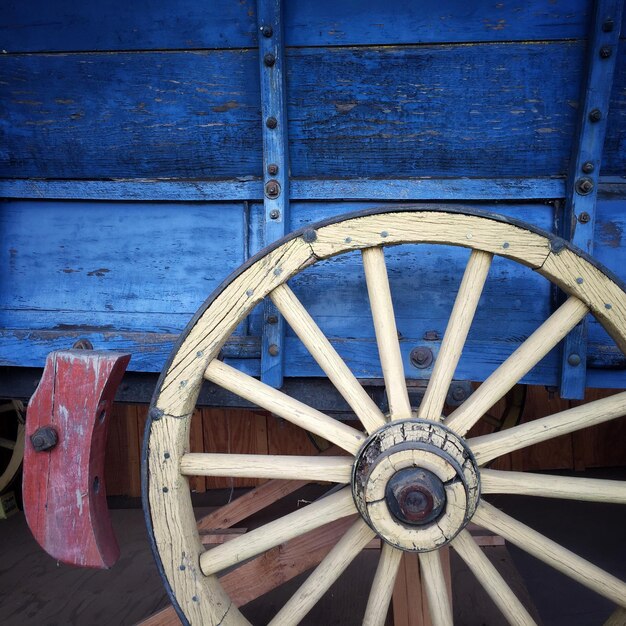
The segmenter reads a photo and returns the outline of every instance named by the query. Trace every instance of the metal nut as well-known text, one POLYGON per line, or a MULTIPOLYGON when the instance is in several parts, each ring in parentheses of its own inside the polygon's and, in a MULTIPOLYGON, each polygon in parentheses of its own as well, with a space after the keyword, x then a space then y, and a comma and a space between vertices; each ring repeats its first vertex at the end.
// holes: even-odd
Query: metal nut
POLYGON ((273 29, 271 25, 265 25, 261 27, 261 31, 264 37, 268 38, 272 37, 273 33, 273 29))
POLYGON ((588 161, 583 164, 581 169, 584 173, 589 174, 593 172, 595 168, 593 163, 589 161, 588 161))
POLYGON ((277 127, 278 123, 275 117, 268 117, 266 121, 266 126, 270 129, 274 129, 277 127))
POLYGON ((269 175, 274 176, 278 174, 279 168, 277 164, 269 164, 267 168, 267 171, 269 175))
POLYGON ((278 345, 274 344, 271 344, 268 349, 269 354, 272 356, 276 356, 278 355, 280 351, 278 345))
POLYGON ((602 59, 606 59, 610 58, 612 54, 612 50, 611 47, 607 46, 601 46, 599 54, 602 59))
POLYGON ((410 361, 413 366, 417 368, 422 369, 429 367, 433 361, 433 354, 430 348, 420 346, 413 349, 410 353, 410 361))
POLYGON ((279 218, 280 216, 280 211, 276 209, 272 209, 269 214, 270 219, 275 220, 279 218))
POLYGON ((52 449, 58 444, 58 435, 56 430, 51 426, 46 426, 38 429, 31 435, 30 439, 34 449, 37 452, 47 451, 52 449))
POLYGON ((590 222, 591 218, 589 213, 587 212, 581 212, 578 217, 578 221, 581 223, 586 223, 590 222))
POLYGON ((594 183, 590 178, 584 177, 577 180, 575 185, 577 193, 581 195, 588 195, 594 188, 594 183))
POLYGON ((275 55, 272 53, 266 53, 264 56, 264 62, 265 66, 270 67, 274 66, 276 59, 275 55))
POLYGON ((273 199, 277 198, 280 194, 281 189, 277 180, 271 180, 266 183, 265 188, 265 193, 268 198, 273 199))

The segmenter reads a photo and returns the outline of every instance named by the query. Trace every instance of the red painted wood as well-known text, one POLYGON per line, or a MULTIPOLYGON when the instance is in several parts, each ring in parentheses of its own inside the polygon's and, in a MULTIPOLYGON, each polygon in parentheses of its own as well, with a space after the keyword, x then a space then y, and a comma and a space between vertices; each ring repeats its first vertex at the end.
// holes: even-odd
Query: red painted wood
POLYGON ((66 563, 86 567, 109 568, 119 559, 119 549, 108 512, 104 479, 105 446, 110 414, 115 394, 131 355, 103 351, 71 350, 53 352, 48 356, 42 379, 28 405, 23 477, 23 501, 27 522, 34 536, 43 549, 56 559, 66 563), (50 425, 58 432, 58 444, 50 450, 37 453, 30 438, 38 429, 50 425))

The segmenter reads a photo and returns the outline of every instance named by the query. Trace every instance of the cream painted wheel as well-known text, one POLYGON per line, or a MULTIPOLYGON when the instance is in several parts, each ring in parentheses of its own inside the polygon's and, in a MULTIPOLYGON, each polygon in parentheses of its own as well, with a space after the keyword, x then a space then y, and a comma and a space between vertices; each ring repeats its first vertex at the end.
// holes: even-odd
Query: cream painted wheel
POLYGON ((17 476, 22 464, 24 453, 25 421, 25 412, 23 403, 17 400, 13 400, 0 406, 0 419, 10 419, 15 421, 15 428, 14 435, 10 437, 0 437, 0 449, 3 449, 4 462, 0 463, 0 493, 4 492, 11 484, 17 476))
POLYGON ((293 234, 252 259, 214 294, 193 319, 162 376, 151 410, 146 436, 144 483, 146 514, 159 564, 181 614, 192 624, 247 624, 219 583, 218 574, 314 528, 360 512, 352 526, 271 623, 297 624, 376 533, 385 539, 364 618, 366 624, 383 624, 403 549, 418 551, 434 625, 452 624, 438 548, 448 543, 465 561, 511 624, 532 624, 531 617, 464 528, 471 519, 621 606, 626 605, 626 584, 492 506, 477 494, 504 493, 626 503, 626 490, 622 482, 485 470, 487 462, 508 452, 626 414, 626 392, 489 435, 466 439, 466 432, 588 313, 594 314, 624 353, 626 346, 626 294, 613 278, 561 241, 525 225, 467 209, 409 208, 353 214, 293 234), (407 392, 385 263, 384 246, 423 242, 468 247, 471 252, 426 393, 415 418, 407 392), (528 266, 563 289, 570 297, 460 406, 442 422, 443 405, 495 254, 528 266), (318 260, 361 249, 382 368, 390 406, 389 420, 381 413, 287 285, 290 278, 318 260), (238 324, 267 296, 271 299, 360 420, 364 431, 347 426, 217 360, 220 349, 238 324), (349 456, 307 457, 189 453, 189 422, 204 378, 341 447, 349 456), (192 474, 327 481, 348 485, 324 498, 209 551, 203 549, 196 529, 187 479, 192 474), (391 511, 394 497, 401 510, 391 511))

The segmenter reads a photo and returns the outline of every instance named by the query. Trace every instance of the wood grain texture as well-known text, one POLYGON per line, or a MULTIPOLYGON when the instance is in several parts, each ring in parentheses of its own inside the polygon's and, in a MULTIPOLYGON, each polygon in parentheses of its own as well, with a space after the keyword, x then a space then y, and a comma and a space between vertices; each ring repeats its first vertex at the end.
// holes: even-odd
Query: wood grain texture
POLYGON ((421 579, 428 599, 430 616, 433 626, 452 626, 453 622, 452 615, 452 608, 448 595, 439 551, 434 551, 418 553, 421 572, 422 574, 421 579))
POLYGON ((609 480, 547 475, 524 472, 505 472, 496 470, 484 469, 481 472, 481 492, 486 494, 493 493, 503 493, 580 500, 580 501, 626 503, 626 482, 618 480, 609 480))
MULTIPOLYGON (((344 45, 521 40, 579 39, 587 35, 588 6, 581 0, 571 0, 555 7, 545 1, 529 6, 503 6, 492 0, 480 0, 469 12, 465 5, 457 0, 443 8, 433 0, 422 3, 419 9, 396 0, 371 2, 366 13, 356 1, 339 6, 328 0, 323 0, 312 6, 298 4, 286 7, 285 28, 288 46, 344 45)), ((250 0, 232 5, 227 2, 206 6, 187 0, 173 6, 153 6, 143 1, 129 5, 117 0, 98 7, 77 5, 67 0, 60 2, 54 11, 46 2, 34 2, 29 12, 19 1, 7 2, 7 25, 0 29, 7 52, 118 50, 235 48, 256 46, 257 38, 254 5, 250 0), (144 19, 146 11, 151 11, 151 20, 144 19)))
POLYGON ((270 623, 274 626, 296 626, 320 599, 357 555, 376 535, 362 519, 358 519, 337 543, 314 571, 281 609, 270 623))
POLYGON ((518 348, 468 399, 445 420, 445 424, 459 434, 463 435, 501 398, 537 363, 579 322, 583 319, 589 310, 586 304, 574 297, 571 297, 518 348))
POLYGON ((343 483, 349 483, 352 467, 352 457, 307 457, 292 455, 260 455, 240 454, 190 453, 183 456, 181 460, 181 474, 191 476, 195 475, 208 476, 231 476, 235 477, 319 481, 325 481, 343 483))
POLYGON ((385 419, 380 410, 366 392, 342 359, 288 286, 284 284, 271 291, 270 297, 285 319, 334 385, 353 409, 365 427, 370 432, 385 424, 385 419))
POLYGON ((354 454, 358 449, 365 438, 361 432, 312 408, 261 382, 221 362, 214 360, 208 366, 205 375, 207 379, 275 414, 309 431, 329 440, 338 446, 354 454))
POLYGON ((518 521, 502 512, 483 500, 479 505, 473 521, 478 524, 502 536, 507 540, 532 555, 608 599, 621 606, 626 605, 626 584, 615 577, 518 521))
MULTIPOLYGON (((396 178, 476 176, 559 176, 566 172, 579 92, 584 46, 579 40, 558 42, 354 48, 299 48, 288 51, 286 62, 291 169, 294 177, 384 177, 394 171, 396 178), (474 146, 478 142, 491 159, 476 159, 474 146), (522 85, 532 85, 532 94, 521 91, 522 85), (422 158, 413 158, 417 148, 422 158)), ((222 178, 261 177, 261 158, 258 57, 251 49, 129 53, 90 53, 59 55, 3 55, 0 76, 12 97, 5 109, 9 125, 3 135, 7 158, 0 172, 6 178, 20 177, 81 179, 133 178, 222 178)), ((603 157, 610 169, 621 157, 608 149, 603 157)))
POLYGON ((546 417, 499 432, 469 439, 468 444, 472 450, 477 461, 481 465, 496 457, 509 452, 589 426, 607 421, 626 414, 626 391, 601 400, 597 400, 581 406, 568 409, 546 417))
POLYGON ((434 368, 423 398, 418 410, 418 418, 440 421, 442 413, 447 394, 470 329, 492 261, 493 255, 478 251, 472 251, 464 273, 434 368))
POLYGON ((472 571, 484 589, 498 607, 509 624, 513 626, 534 626, 535 622, 519 600, 467 530, 462 530, 456 538, 452 541, 451 545, 472 571))
POLYGON ((355 513, 356 509, 353 502, 349 486, 336 493, 326 497, 292 513, 286 515, 229 542, 207 551, 200 556, 200 566, 206 577, 219 572, 229 567, 325 524, 355 513))
POLYGON ((365 615, 363 621, 363 626, 384 626, 387 616, 391 600, 403 553, 402 551, 395 548, 386 543, 383 543, 378 564, 368 599, 365 615))
POLYGON ((408 419, 412 417, 412 409, 409 400, 405 377, 403 361, 400 348, 391 293, 383 249, 379 247, 362 249, 362 257, 370 304, 374 325, 378 349, 389 405, 390 419, 408 419))

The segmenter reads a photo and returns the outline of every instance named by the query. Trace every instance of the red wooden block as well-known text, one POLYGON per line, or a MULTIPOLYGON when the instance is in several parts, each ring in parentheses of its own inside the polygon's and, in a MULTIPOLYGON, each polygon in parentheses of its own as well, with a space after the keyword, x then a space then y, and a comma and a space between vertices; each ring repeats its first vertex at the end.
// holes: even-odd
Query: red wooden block
POLYGON ((105 446, 110 414, 115 393, 130 359, 130 354, 84 350, 55 351, 48 356, 42 379, 28 405, 23 477, 23 500, 26 519, 34 536, 43 549, 56 559, 66 563, 86 567, 109 568, 119 559, 119 548, 113 531, 107 506, 104 479, 105 446))

